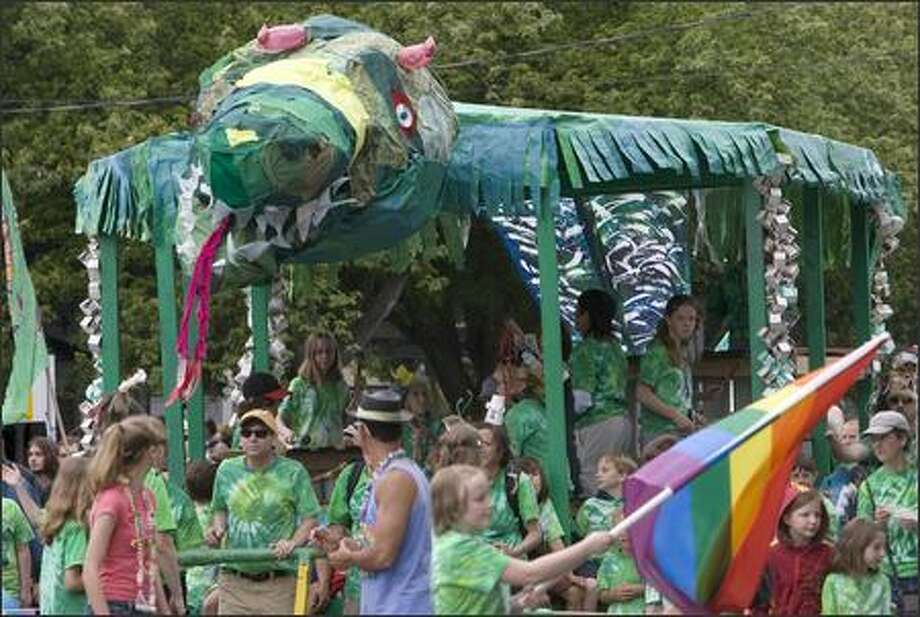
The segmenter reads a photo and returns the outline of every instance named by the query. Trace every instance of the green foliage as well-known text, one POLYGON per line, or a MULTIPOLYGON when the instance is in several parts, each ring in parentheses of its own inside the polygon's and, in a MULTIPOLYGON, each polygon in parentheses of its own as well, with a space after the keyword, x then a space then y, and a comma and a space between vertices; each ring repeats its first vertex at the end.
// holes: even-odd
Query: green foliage
MULTIPOLYGON (((769 122, 873 148, 883 163, 900 174, 910 213, 900 249, 890 264, 895 315, 889 324, 898 342, 920 341, 917 215, 917 3, 824 4, 748 3, 185 3, 4 3, 0 11, 0 91, 5 101, 125 100, 196 95, 198 74, 224 53, 251 39, 263 23, 287 23, 325 12, 360 20, 409 45, 434 34, 440 48, 435 63, 451 97, 460 101, 639 115, 769 122), (514 53, 552 47, 549 53, 519 57, 514 53), (612 39, 608 44, 583 46, 598 37, 612 39)), ((76 308, 86 293, 82 266, 76 259, 86 240, 73 234, 72 186, 91 160, 162 133, 184 129, 190 105, 166 102, 157 105, 2 115, 2 161, 15 192, 26 250, 52 349, 74 366, 61 393, 64 414, 72 414, 92 373, 76 308)), ((476 254, 464 273, 456 273, 429 229, 403 247, 345 265, 310 267, 308 287, 296 283, 289 313, 289 346, 299 352, 306 333, 317 328, 331 329, 345 346, 353 340, 354 328, 382 273, 409 270, 409 284, 398 310, 406 319, 431 311, 465 318, 478 372, 487 362, 488 328, 510 283, 491 267, 497 253, 476 254)), ((120 255, 123 371, 160 365, 152 248, 125 242, 120 255)), ((241 290, 221 290, 214 298, 207 370, 212 384, 224 369, 233 367, 247 336, 241 290)), ((849 272, 839 263, 828 276, 829 344, 838 345, 852 342, 849 297, 849 272)), ((430 339, 431 331, 406 327, 407 336, 430 339)), ((8 318, 4 314, 1 335, 9 341, 8 318)), ((0 356, 0 375, 9 370, 0 356)))

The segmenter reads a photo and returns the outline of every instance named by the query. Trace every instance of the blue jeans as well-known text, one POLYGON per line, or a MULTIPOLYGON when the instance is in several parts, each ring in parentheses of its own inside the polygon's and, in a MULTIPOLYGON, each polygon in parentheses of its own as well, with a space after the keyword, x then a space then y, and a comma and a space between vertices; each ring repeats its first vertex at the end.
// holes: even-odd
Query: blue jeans
POLYGON ((916 614, 918 603, 918 577, 909 577, 897 578, 889 576, 891 582, 892 592, 892 599, 896 606, 896 614, 901 615, 907 613, 916 614))
POLYGON ((4 611, 17 609, 21 608, 21 603, 17 597, 9 593, 5 590, 2 590, 2 608, 4 611))

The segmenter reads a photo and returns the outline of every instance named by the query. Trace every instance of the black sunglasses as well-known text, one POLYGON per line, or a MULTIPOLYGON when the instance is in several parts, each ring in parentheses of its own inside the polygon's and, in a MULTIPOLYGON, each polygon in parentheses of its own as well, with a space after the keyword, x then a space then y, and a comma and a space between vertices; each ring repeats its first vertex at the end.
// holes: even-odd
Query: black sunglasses
POLYGON ((255 436, 258 439, 264 439, 268 437, 270 431, 263 429, 242 429, 240 433, 242 437, 247 438, 255 436))

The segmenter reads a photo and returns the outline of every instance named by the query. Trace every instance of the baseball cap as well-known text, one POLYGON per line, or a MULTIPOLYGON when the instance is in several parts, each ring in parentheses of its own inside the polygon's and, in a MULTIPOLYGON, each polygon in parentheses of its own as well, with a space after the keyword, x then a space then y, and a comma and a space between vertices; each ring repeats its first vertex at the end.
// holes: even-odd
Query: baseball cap
POLYGON ((912 364, 915 368, 918 364, 918 352, 913 348, 909 348, 896 353, 891 360, 891 366, 894 368, 898 368, 912 364))
POLYGON ((272 374, 264 372, 253 372, 245 381, 242 386, 242 394, 246 400, 252 400, 258 398, 264 398, 273 401, 281 400, 287 396, 287 391, 272 374))
POLYGON ((909 425, 905 417, 901 413, 894 411, 887 410, 880 411, 871 417, 869 426, 863 433, 863 435, 883 435, 895 430, 900 430, 909 433, 910 429, 909 425))
POLYGON ((277 425, 274 415, 270 411, 263 409, 255 409, 247 412, 240 418, 240 427, 244 426, 249 421, 255 420, 262 423, 277 436, 278 432, 277 425))

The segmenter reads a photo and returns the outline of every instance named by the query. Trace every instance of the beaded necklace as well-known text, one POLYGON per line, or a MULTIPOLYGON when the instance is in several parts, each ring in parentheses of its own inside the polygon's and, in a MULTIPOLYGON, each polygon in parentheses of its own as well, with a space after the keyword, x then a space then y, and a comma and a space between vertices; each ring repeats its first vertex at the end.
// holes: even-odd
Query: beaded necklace
POLYGON ((374 469, 372 479, 371 486, 365 491, 360 518, 363 527, 363 522, 366 516, 372 496, 374 484, 387 470, 390 464, 399 459, 407 457, 406 451, 402 448, 398 448, 388 454, 378 466, 374 469))
MULTIPOLYGON (((398 448, 388 454, 378 466, 374 469, 371 484, 365 492, 364 495, 359 519, 360 523, 360 533, 356 539, 363 549, 370 545, 370 537, 367 531, 368 526, 366 519, 371 502, 374 490, 374 483, 383 476, 390 464, 399 459, 408 457, 403 448, 398 448)), ((369 572, 362 570, 361 573, 362 578, 372 578, 378 574, 374 572, 369 572)))
POLYGON ((131 543, 136 551, 138 565, 136 579, 138 591, 135 603, 137 610, 144 612, 155 612, 156 608, 156 550, 155 531, 152 524, 151 515, 153 509, 145 490, 141 489, 141 499, 144 509, 143 515, 138 511, 134 492, 129 485, 125 487, 135 528, 135 536, 131 543), (147 565, 145 569, 145 552, 147 556, 147 565), (147 588, 145 593, 145 578, 147 588))

